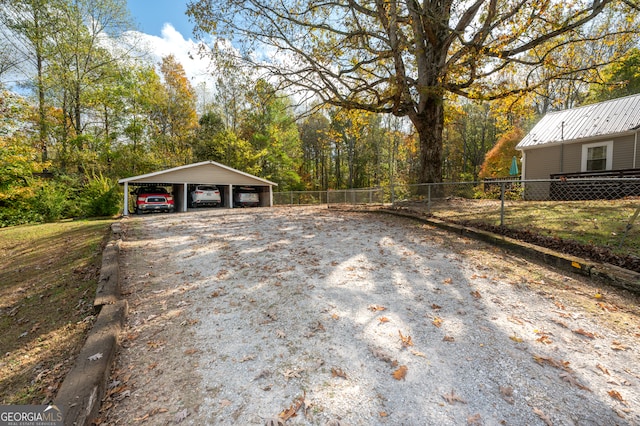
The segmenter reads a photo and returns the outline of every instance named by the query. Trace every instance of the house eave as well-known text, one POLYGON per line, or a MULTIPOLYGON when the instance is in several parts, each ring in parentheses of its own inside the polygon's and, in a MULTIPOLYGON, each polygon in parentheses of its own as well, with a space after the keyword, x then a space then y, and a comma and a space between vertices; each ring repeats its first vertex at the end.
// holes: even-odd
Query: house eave
POLYGON ((640 125, 627 131, 613 134, 599 135, 586 138, 582 138, 569 140, 564 140, 552 141, 534 145, 522 147, 516 146, 515 149, 523 152, 529 150, 538 149, 562 145, 572 144, 579 143, 588 143, 590 142, 607 140, 636 134, 640 129, 640 125))

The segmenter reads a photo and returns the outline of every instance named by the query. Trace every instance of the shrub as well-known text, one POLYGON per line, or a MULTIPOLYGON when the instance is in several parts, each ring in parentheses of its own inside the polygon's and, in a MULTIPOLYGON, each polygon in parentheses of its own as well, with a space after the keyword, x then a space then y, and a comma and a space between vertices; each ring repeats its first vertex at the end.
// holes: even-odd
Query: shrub
POLYGON ((88 217, 107 216, 112 216, 118 213, 120 209, 120 193, 117 183, 106 177, 101 175, 92 177, 83 188, 80 194, 80 203, 83 215, 88 217))
POLYGON ((49 222, 68 217, 73 217, 76 212, 74 196, 74 188, 67 182, 54 180, 52 181, 46 181, 42 182, 40 187, 32 200, 33 210, 41 216, 43 220, 49 222))

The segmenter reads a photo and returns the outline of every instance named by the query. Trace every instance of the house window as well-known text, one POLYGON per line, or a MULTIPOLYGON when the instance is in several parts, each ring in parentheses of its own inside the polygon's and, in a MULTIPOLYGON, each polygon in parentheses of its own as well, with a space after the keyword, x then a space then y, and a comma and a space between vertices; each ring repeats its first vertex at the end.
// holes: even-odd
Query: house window
POLYGON ((613 141, 604 142, 582 145, 582 160, 581 171, 584 172, 610 170, 612 169, 613 149, 613 141))

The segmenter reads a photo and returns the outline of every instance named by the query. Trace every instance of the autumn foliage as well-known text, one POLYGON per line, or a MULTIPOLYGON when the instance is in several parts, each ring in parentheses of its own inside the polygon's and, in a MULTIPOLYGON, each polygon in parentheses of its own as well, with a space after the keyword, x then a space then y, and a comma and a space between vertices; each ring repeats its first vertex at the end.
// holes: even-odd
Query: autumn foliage
MULTIPOLYGON (((514 128, 502 136, 491 150, 487 154, 484 162, 479 173, 479 177, 485 178, 508 177, 513 156, 520 159, 519 152, 514 148, 524 136, 524 131, 519 128, 514 128)), ((520 160, 518 165, 520 168, 520 160)))

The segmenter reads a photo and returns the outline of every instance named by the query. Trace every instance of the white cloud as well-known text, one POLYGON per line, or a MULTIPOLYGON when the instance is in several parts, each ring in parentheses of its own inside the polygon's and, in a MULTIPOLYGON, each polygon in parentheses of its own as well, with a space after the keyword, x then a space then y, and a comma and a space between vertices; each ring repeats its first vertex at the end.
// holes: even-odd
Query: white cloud
POLYGON ((161 37, 138 32, 131 33, 132 37, 136 39, 140 45, 140 49, 145 51, 149 57, 148 59, 156 66, 161 62, 163 57, 173 54, 176 59, 183 67, 193 87, 195 87, 204 82, 211 82, 212 69, 211 62, 207 57, 202 58, 199 52, 203 45, 191 39, 187 39, 170 24, 166 23, 163 28, 161 33, 161 37))

